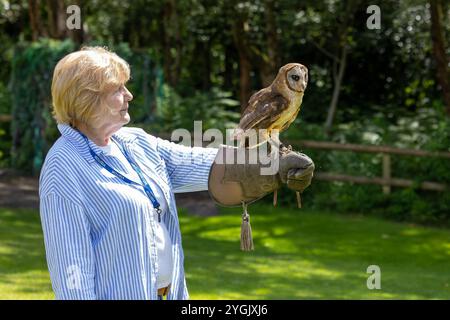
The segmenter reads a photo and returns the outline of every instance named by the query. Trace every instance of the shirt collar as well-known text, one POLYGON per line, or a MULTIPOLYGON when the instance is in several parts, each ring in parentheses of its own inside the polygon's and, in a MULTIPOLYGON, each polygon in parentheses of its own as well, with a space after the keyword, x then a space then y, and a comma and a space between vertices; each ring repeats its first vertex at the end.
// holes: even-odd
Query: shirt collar
MULTIPOLYGON (((90 153, 90 152, 85 140, 78 131, 67 124, 58 124, 58 129, 63 137, 67 139, 77 150, 89 163, 96 162, 90 153)), ((129 145, 135 141, 136 136, 128 134, 121 128, 120 130, 113 134, 113 137, 120 143, 125 146, 129 145)), ((103 150, 88 138, 88 142, 93 151, 98 154, 102 154, 103 150)))

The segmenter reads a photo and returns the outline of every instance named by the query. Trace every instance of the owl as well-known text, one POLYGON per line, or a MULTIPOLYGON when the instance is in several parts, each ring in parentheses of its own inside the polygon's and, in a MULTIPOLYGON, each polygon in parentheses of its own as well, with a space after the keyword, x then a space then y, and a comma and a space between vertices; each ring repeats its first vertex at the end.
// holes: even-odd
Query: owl
POLYGON ((301 64, 295 63, 289 63, 280 68, 278 73, 271 85, 257 92, 250 97, 247 107, 243 112, 237 129, 234 131, 233 138, 239 140, 242 146, 247 129, 265 129, 260 140, 265 141, 269 139, 278 146, 282 146, 277 134, 287 129, 296 118, 300 110, 301 104, 308 80, 308 69, 301 64))
MULTIPOLYGON (((275 79, 270 86, 260 90, 251 96, 247 106, 242 114, 238 128, 233 133, 232 138, 239 141, 241 147, 246 145, 246 140, 248 136, 247 130, 252 129, 256 129, 260 144, 269 140, 270 144, 275 146, 283 152, 290 151, 292 146, 284 147, 279 138, 279 133, 287 129, 296 118, 300 110, 304 93, 306 89, 308 80, 308 70, 304 65, 296 63, 289 63, 280 68, 278 73, 275 79), (262 131, 258 130, 266 129, 262 131)), ((300 193, 297 192, 297 202, 299 209, 301 206, 300 193)), ((277 191, 275 191, 273 202, 275 206, 277 202, 277 191)))

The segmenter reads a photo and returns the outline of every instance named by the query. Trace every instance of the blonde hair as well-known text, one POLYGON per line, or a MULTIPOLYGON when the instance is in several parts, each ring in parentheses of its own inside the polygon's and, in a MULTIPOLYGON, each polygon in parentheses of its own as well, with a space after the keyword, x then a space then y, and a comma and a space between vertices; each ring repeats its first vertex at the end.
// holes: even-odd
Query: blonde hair
POLYGON ((130 68, 127 62, 114 53, 102 47, 85 47, 78 51, 74 52, 67 55, 58 62, 54 71, 51 90, 52 94, 53 116, 58 124, 64 123, 75 127, 80 123, 95 126, 95 124, 105 112, 110 109, 104 104, 104 98, 109 91, 126 83, 130 77, 130 68))

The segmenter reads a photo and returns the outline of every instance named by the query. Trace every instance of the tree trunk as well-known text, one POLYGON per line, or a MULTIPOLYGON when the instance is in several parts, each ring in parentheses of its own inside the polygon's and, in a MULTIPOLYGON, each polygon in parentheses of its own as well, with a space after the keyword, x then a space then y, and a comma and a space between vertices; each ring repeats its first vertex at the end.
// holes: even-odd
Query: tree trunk
POLYGON ((205 42, 204 41, 200 44, 202 49, 201 54, 203 55, 202 68, 201 67, 202 73, 202 90, 207 91, 211 90, 211 45, 209 41, 205 42))
MULTIPOLYGON (((330 136, 335 118, 344 75, 346 69, 348 53, 350 49, 350 45, 347 38, 350 31, 350 26, 352 26, 356 10, 362 1, 359 0, 350 0, 346 2, 342 2, 343 6, 342 16, 338 19, 342 22, 338 26, 336 31, 338 43, 337 57, 334 59, 332 53, 331 56, 333 59, 333 81, 334 85, 333 92, 325 124, 325 131, 328 136, 330 136)), ((324 52, 328 52, 325 49, 324 52)))
POLYGON ((181 31, 180 20, 178 14, 178 10, 176 6, 176 0, 169 0, 172 4, 173 9, 172 20, 173 29, 174 34, 175 54, 173 70, 173 85, 175 86, 177 83, 181 72, 182 46, 181 31))
POLYGON ((49 34, 52 38, 59 39, 64 39, 67 33, 66 22, 66 9, 64 1, 56 0, 47 0, 47 6, 48 19, 47 17, 49 34))
POLYGON ((225 53, 225 62, 224 83, 224 88, 227 90, 232 90, 233 88, 233 77, 234 73, 233 64, 234 58, 232 45, 228 44, 226 44, 224 49, 225 53))
POLYGON ((238 18, 233 24, 233 36, 234 42, 238 52, 239 58, 239 62, 240 82, 239 80, 240 89, 239 96, 240 94, 241 114, 247 106, 248 100, 251 95, 251 78, 250 74, 251 70, 251 64, 246 45, 246 41, 244 37, 244 22, 242 18, 238 18))
POLYGON ((172 86, 174 81, 172 77, 173 62, 173 58, 171 52, 172 39, 171 34, 171 17, 173 8, 170 1, 165 1, 163 8, 162 20, 162 24, 163 28, 161 30, 163 38, 163 68, 165 81, 172 86))
MULTIPOLYGON (((237 15, 232 13, 233 20, 232 25, 234 43, 239 56, 240 82, 240 93, 241 111, 245 109, 251 94, 251 80, 250 73, 253 66, 257 68, 259 72, 259 76, 263 87, 266 87, 272 83, 280 66, 279 44, 276 19, 275 4, 275 0, 264 0, 263 4, 265 13, 265 34, 267 41, 264 46, 264 51, 260 50, 256 46, 252 44, 250 39, 247 35, 248 31, 248 13, 242 13, 237 15)), ((237 5, 237 1, 230 1, 230 9, 237 5)))
POLYGON ((28 10, 32 35, 32 40, 34 41, 38 40, 39 37, 47 35, 42 25, 40 11, 40 0, 28 0, 28 10))
POLYGON ((448 66, 448 59, 446 54, 446 50, 444 32, 442 25, 442 16, 443 8, 441 0, 430 0, 431 26, 431 35, 433 46, 433 52, 434 58, 436 62, 437 72, 437 79, 441 88, 447 115, 450 116, 450 82, 448 66))
MULTIPOLYGON (((86 5, 86 2, 83 0, 76 0, 74 1, 72 0, 71 3, 79 6, 81 10, 81 20, 80 29, 68 30, 68 33, 71 38, 74 42, 80 46, 82 45, 85 39, 85 33, 83 25, 83 9, 86 5)), ((65 16, 67 20, 67 13, 65 13, 65 16)), ((64 12, 66 12, 66 8, 65 7, 64 12)))
POLYGON ((164 66, 164 72, 166 80, 172 87, 176 86, 181 67, 181 43, 182 45, 181 38, 180 29, 178 16, 176 8, 176 4, 175 0, 166 0, 163 9, 163 29, 161 30, 163 33, 163 44, 164 66), (173 56, 172 50, 175 46, 175 56, 173 56))
MULTIPOLYGON (((344 45, 341 54, 338 65, 339 65, 339 69, 337 73, 333 72, 334 87, 332 97, 329 108, 327 118, 325 125, 325 130, 328 135, 331 135, 331 130, 335 116, 338 102, 342 84, 344 74, 346 69, 348 49, 346 45, 344 45)), ((332 62, 335 64, 336 62, 332 62)), ((332 69, 335 70, 335 68, 332 69)))
POLYGON ((261 51, 255 46, 251 46, 248 39, 244 40, 245 50, 250 60, 258 69, 262 87, 267 87, 273 82, 280 67, 281 61, 279 51, 279 44, 276 19, 275 4, 273 0, 264 0, 265 20, 265 33, 267 40, 264 46, 265 50, 261 51))
POLYGON ((150 65, 150 59, 148 55, 143 56, 143 67, 144 73, 143 71, 142 90, 142 94, 144 98, 144 103, 143 105, 144 109, 148 111, 147 115, 148 115, 147 119, 146 120, 150 118, 152 114, 150 97, 148 88, 150 87, 149 80, 149 73, 151 72, 150 65))
POLYGON ((248 101, 251 95, 251 79, 250 75, 251 69, 251 64, 249 60, 245 55, 240 53, 239 55, 240 75, 240 92, 241 114, 245 109, 247 107, 248 101))
POLYGON ((263 87, 270 85, 273 81, 275 77, 280 66, 281 62, 279 51, 279 42, 278 37, 275 8, 275 4, 273 0, 265 0, 264 3, 266 32, 267 38, 267 54, 268 58, 267 61, 264 61, 263 66, 265 66, 261 72, 261 78, 263 87))

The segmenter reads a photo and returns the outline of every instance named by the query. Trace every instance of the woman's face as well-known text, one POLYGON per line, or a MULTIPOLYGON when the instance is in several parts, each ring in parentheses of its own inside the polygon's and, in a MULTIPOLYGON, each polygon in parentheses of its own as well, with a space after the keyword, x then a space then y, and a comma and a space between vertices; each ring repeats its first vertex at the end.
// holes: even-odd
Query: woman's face
POLYGON ((111 92, 108 92, 106 96, 105 101, 107 105, 111 111, 106 118, 104 123, 106 124, 108 123, 112 126, 116 127, 120 127, 130 122, 130 116, 128 112, 128 102, 132 100, 133 96, 127 88, 123 85, 118 88, 114 88, 111 92))

